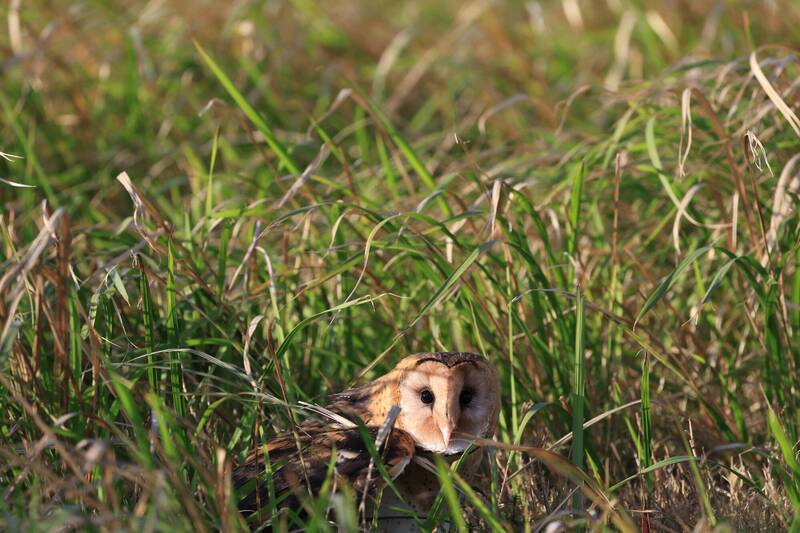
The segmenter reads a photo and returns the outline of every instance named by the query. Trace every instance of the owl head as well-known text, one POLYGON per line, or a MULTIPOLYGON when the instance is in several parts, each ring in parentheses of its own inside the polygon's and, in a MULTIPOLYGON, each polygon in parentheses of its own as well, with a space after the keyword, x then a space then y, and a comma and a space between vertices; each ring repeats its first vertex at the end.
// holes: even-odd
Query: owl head
POLYGON ((472 437, 490 438, 497 428, 500 402, 500 385, 497 371, 487 358, 477 354, 461 352, 438 352, 411 355, 403 359, 387 377, 391 380, 394 391, 392 401, 401 408, 396 427, 409 433, 419 447, 429 451, 445 454, 454 454, 464 451, 472 437))

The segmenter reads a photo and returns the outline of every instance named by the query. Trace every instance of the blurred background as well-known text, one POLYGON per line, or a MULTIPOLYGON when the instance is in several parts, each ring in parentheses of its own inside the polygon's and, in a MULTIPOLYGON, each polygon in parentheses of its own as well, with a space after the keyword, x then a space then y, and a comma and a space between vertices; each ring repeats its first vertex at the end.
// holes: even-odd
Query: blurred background
MULTIPOLYGON (((217 126, 247 142, 234 112, 224 104, 207 107, 224 93, 191 44, 194 39, 218 60, 238 88, 274 128, 295 141, 298 160, 309 162, 318 149, 306 133, 312 118, 320 119, 344 87, 354 87, 369 95, 402 130, 418 137, 464 133, 485 114, 479 143, 511 154, 531 149, 542 141, 539 131, 575 123, 586 136, 606 134, 614 116, 596 112, 596 107, 611 105, 602 92, 634 89, 645 80, 672 76, 696 61, 742 59, 757 45, 776 43, 790 48, 798 41, 798 6, 789 1, 719 2, 642 1, 462 2, 195 2, 30 2, 11 0, 1 13, 8 26, 0 38, 3 54, 4 151, 37 156, 23 165, 6 166, 3 173, 42 187, 53 204, 82 208, 88 201, 98 208, 94 215, 111 219, 125 194, 110 184, 122 167, 161 195, 192 187, 194 157, 203 155, 217 126)), ((255 166, 238 168, 232 178, 252 194, 269 195, 255 166)), ((332 115, 327 123, 334 132, 352 123, 352 112, 332 115)), ((0 188, 5 202, 20 192, 0 188)))

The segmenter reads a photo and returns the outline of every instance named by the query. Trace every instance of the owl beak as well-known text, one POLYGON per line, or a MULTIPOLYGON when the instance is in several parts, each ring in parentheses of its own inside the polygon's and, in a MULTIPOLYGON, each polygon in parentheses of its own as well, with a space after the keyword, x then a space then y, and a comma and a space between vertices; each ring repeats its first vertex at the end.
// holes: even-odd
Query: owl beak
POLYGON ((440 425, 440 430, 445 448, 448 448, 450 445, 450 441, 451 437, 454 427, 452 423, 448 422, 444 422, 444 423, 440 425))

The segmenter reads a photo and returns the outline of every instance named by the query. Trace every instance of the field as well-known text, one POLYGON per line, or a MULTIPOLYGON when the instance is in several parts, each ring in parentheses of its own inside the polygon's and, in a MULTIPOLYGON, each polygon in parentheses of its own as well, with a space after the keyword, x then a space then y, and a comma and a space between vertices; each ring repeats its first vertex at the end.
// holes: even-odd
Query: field
MULTIPOLYGON (((500 369, 503 399, 497 450, 470 489, 455 472, 441 472, 446 485, 466 492, 422 521, 426 530, 445 523, 475 530, 800 531, 800 268, 800 165, 800 6, 789 0, 719 2, 706 0, 312 2, 307 0, 218 2, 93 0, 78 3, 12 0, 0 8, 3 83, 0 101, 0 531, 245 531, 229 475, 250 449, 307 416, 297 402, 324 402, 326 395, 381 374, 410 352, 459 350, 483 353, 500 369), (553 448, 563 460, 536 451, 553 448)), ((277 513, 270 527, 281 531, 359 528, 355 495, 345 491, 304 502, 309 514, 277 513)))

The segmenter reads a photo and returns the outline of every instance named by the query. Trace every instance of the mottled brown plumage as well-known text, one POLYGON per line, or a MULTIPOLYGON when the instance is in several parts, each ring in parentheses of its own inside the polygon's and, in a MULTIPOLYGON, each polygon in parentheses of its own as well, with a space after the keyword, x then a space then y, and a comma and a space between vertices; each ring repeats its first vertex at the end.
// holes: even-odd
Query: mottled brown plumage
MULTIPOLYGON (((383 461, 401 493, 402 499, 418 514, 425 514, 439 490, 437 476, 411 461, 416 457, 428 457, 438 454, 454 459, 467 448, 471 437, 491 437, 496 429, 500 404, 498 375, 492 364, 480 355, 462 352, 438 352, 411 355, 400 361, 392 371, 370 383, 331 396, 327 409, 345 419, 308 420, 291 433, 276 438, 251 454, 246 462, 234 471, 234 482, 237 487, 249 486, 239 508, 247 515, 268 499, 269 483, 265 476, 265 454, 269 455, 273 471, 272 482, 275 493, 285 499, 283 505, 297 507, 299 495, 308 490, 317 493, 326 477, 332 452, 336 448, 336 481, 350 483, 360 492, 365 488, 371 492, 380 476, 369 469, 370 458, 358 428, 347 422, 360 418, 374 437, 395 405, 401 409, 381 451, 383 461)), ((379 512, 384 516, 387 502, 392 506, 403 505, 396 497, 384 494, 384 504, 379 512)), ((481 457, 476 452, 461 472, 467 475, 481 457)), ((382 529, 391 530, 397 525, 388 522, 382 529)))
MULTIPOLYGON (((234 471, 234 485, 240 488, 252 482, 251 489, 239 503, 240 510, 247 515, 255 511, 269 498, 269 481, 263 478, 257 483, 256 478, 265 472, 265 461, 267 454, 273 471, 272 480, 274 493, 285 499, 283 504, 295 508, 298 504, 298 496, 306 489, 306 483, 316 493, 325 480, 332 453, 336 449, 336 473, 339 478, 348 482, 360 492, 368 482, 367 474, 370 457, 358 428, 343 428, 312 421, 302 425, 295 434, 282 435, 251 453, 245 463, 234 471)), ((382 452, 383 461, 392 478, 398 476, 413 457, 415 448, 413 440, 407 433, 395 429, 390 435, 382 452)), ((380 477, 374 470, 369 481, 371 489, 380 477)), ((377 428, 369 428, 370 435, 375 439, 377 428)))

